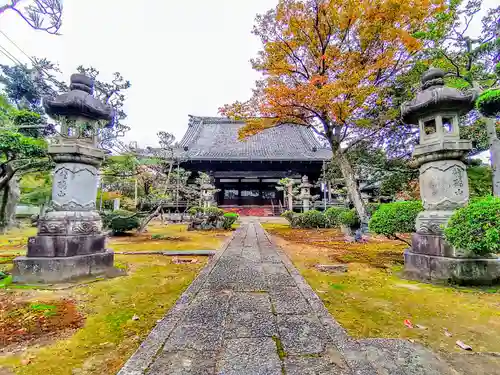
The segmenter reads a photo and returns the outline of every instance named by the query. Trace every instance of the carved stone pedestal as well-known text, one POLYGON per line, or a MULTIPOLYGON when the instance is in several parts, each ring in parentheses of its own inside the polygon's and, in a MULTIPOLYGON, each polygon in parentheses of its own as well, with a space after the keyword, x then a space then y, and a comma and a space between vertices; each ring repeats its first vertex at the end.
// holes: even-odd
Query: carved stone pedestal
POLYGON ((25 257, 19 257, 14 260, 13 279, 14 283, 57 283, 71 281, 76 279, 116 274, 113 264, 113 252, 106 250, 100 215, 96 210, 96 200, 99 178, 98 169, 104 157, 104 152, 97 147, 97 124, 99 120, 108 121, 112 120, 112 110, 100 102, 92 96, 92 81, 83 75, 72 75, 71 91, 56 98, 44 102, 47 113, 57 120, 61 122, 61 136, 56 143, 50 145, 48 151, 55 164, 52 192, 52 199, 50 207, 38 222, 38 234, 28 240, 28 250, 25 257))
POLYGON ((404 254, 405 265, 404 272, 405 277, 416 280, 437 283, 450 283, 462 285, 492 285, 500 282, 500 260, 493 256, 489 258, 481 257, 473 258, 465 256, 462 252, 457 251, 448 244, 441 235, 433 234, 425 234, 415 233, 412 237, 412 247, 406 250, 404 254))
POLYGON ((14 271, 13 282, 27 284, 50 284, 74 281, 80 279, 93 278, 103 276, 113 276, 117 274, 117 270, 113 269, 114 256, 113 251, 105 251, 103 252, 65 257, 19 257, 14 260, 14 271))
POLYGON ((402 115, 406 122, 420 125, 420 143, 415 147, 413 155, 420 168, 420 176, 419 183, 422 202, 425 210, 418 215, 416 222, 416 233, 412 235, 412 247, 406 250, 404 255, 405 263, 404 273, 406 277, 417 280, 435 282, 447 282, 472 285, 500 283, 500 260, 496 257, 475 257, 465 254, 446 243, 443 230, 454 211, 466 205, 469 198, 469 191, 466 167, 463 161, 472 146, 471 141, 460 139, 459 128, 459 116, 465 114, 474 106, 475 92, 463 93, 455 89, 444 86, 444 71, 432 68, 422 76, 422 89, 413 100, 402 105, 402 115))

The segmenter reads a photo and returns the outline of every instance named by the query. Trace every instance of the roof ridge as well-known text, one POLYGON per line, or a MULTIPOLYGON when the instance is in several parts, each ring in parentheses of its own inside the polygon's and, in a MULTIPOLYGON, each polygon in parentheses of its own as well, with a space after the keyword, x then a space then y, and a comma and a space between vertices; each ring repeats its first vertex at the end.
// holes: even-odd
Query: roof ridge
POLYGON ((228 118, 230 117, 214 116, 200 116, 188 115, 191 121, 191 119, 199 121, 203 121, 203 122, 208 124, 215 123, 232 123, 236 124, 243 123, 245 122, 242 120, 235 120, 228 118))

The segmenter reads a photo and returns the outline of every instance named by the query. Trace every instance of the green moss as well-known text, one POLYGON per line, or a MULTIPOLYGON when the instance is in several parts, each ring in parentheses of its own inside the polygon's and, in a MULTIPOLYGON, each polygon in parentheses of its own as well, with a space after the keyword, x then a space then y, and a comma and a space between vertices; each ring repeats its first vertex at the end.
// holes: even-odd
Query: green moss
MULTIPOLYGON (((126 265, 130 271, 128 276, 105 280, 71 290, 69 297, 79 300, 79 307, 86 317, 85 325, 69 338, 57 341, 53 344, 40 349, 30 349, 22 355, 32 357, 29 364, 21 364, 22 356, 0 357, 0 366, 8 366, 16 375, 29 375, 50 374, 59 375, 75 373, 85 367, 84 374, 115 374, 134 351, 156 323, 171 307, 182 292, 191 282, 204 263, 203 257, 199 263, 176 265, 169 259, 162 256, 146 256, 117 256, 117 262, 126 265), (131 320, 134 315, 139 317, 138 321, 131 320)), ((59 293, 44 291, 44 297, 49 293, 59 293)), ((40 305, 35 307, 43 310, 44 306, 40 305)))
POLYGON ((275 336, 272 336, 272 338, 276 345, 277 351, 277 353, 280 359, 281 360, 283 361, 287 356, 287 354, 284 349, 281 341, 279 337, 275 336))
POLYGON ((320 231, 299 231, 273 225, 272 233, 280 235, 276 239, 285 250, 301 273, 322 300, 334 318, 354 337, 412 338, 436 350, 451 352, 456 351, 455 340, 460 339, 472 346, 475 351, 500 352, 500 343, 497 336, 500 331, 500 296, 497 288, 466 288, 446 286, 437 286, 405 280, 400 277, 404 245, 378 237, 374 238, 367 244, 346 243, 336 240, 335 233, 330 230, 320 231), (340 274, 322 273, 315 268, 315 264, 332 264, 340 259, 348 263, 348 272, 340 274), (399 263, 387 256, 384 261, 385 267, 381 267, 377 259, 389 249, 392 254, 398 254, 399 263), (407 329, 403 323, 404 319, 409 319, 415 324, 419 324, 429 329, 407 329), (450 339, 443 334, 444 327, 454 334, 450 339), (333 237, 331 242, 319 241, 329 236, 333 237))

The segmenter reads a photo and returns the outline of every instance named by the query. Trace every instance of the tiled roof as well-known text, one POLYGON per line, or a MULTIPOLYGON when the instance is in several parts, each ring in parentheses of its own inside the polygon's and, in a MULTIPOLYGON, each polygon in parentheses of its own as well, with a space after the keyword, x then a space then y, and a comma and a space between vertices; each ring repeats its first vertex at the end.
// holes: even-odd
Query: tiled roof
POLYGON ((315 161, 330 160, 332 151, 321 146, 310 129, 297 125, 283 125, 265 130, 242 141, 238 139, 238 131, 245 123, 220 117, 198 117, 190 116, 189 127, 180 143, 180 152, 184 158, 191 160, 251 160, 258 161, 265 160, 288 161, 315 161))

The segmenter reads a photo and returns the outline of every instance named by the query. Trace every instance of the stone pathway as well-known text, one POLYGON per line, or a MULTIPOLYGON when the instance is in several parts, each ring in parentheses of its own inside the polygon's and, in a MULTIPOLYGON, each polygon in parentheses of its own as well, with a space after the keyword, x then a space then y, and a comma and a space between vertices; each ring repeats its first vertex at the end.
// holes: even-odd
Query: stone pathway
POLYGON ((375 339, 355 340, 349 337, 341 326, 331 317, 322 303, 281 250, 272 243, 258 222, 248 221, 239 228, 230 242, 214 258, 190 286, 171 310, 157 325, 135 354, 129 360, 117 375, 215 375, 373 375, 377 374, 404 375, 434 375, 457 374, 442 361, 424 348, 402 340, 375 339))

